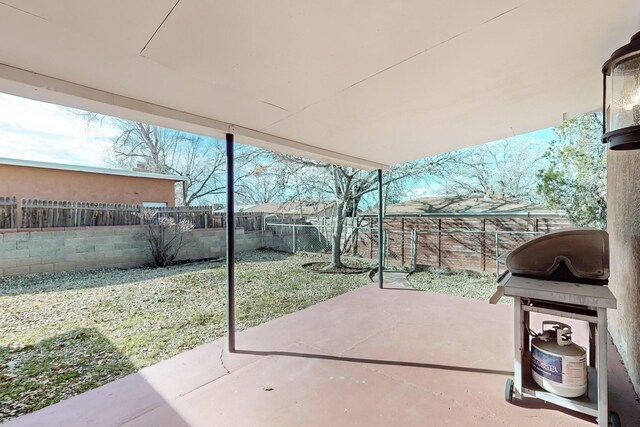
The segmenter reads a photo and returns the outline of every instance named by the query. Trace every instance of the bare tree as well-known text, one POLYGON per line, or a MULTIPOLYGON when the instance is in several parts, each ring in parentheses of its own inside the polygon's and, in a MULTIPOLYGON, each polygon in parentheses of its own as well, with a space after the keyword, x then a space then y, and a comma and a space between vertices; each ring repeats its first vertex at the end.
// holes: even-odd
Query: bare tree
MULTIPOLYGON (((71 111, 75 114, 79 114, 90 123, 96 122, 108 125, 118 130, 114 139, 106 162, 114 166, 129 169, 137 168, 156 173, 175 174, 184 178, 182 188, 176 195, 177 203, 187 205, 210 203, 224 194, 226 190, 226 175, 225 148, 223 143, 215 139, 138 122, 86 112, 71 111)), ((234 174, 237 182, 251 174, 251 166, 266 152, 254 148, 236 145, 235 163, 237 170, 242 172, 234 174)))
POLYGON ((246 164, 247 170, 243 174, 243 178, 238 181, 236 192, 240 203, 257 205, 274 202, 281 200, 284 196, 286 185, 287 175, 284 167, 273 159, 268 153, 258 153, 254 158, 254 162, 246 164))
MULTIPOLYGON (((344 267, 341 258, 342 239, 346 218, 356 216, 362 202, 365 197, 377 189, 377 171, 366 171, 344 166, 340 166, 318 161, 307 160, 291 156, 277 155, 281 162, 288 163, 291 171, 297 171, 298 176, 302 171, 309 174, 319 194, 327 194, 331 196, 336 205, 335 214, 336 221, 332 238, 332 250, 331 261, 326 269, 338 269, 344 267)), ((393 187, 396 192, 410 187, 422 176, 444 163, 453 160, 451 155, 443 155, 435 158, 420 160, 396 166, 384 174, 384 180, 383 184, 385 188, 393 187), (405 180, 405 184, 400 183, 405 180)))
POLYGON ((327 206, 333 199, 330 189, 328 174, 320 168, 311 168, 307 167, 303 164, 293 161, 287 161, 283 163, 286 171, 286 186, 288 190, 286 196, 286 201, 290 202, 296 205, 300 212, 300 216, 304 217, 304 208, 309 207, 313 209, 316 214, 327 206))
POLYGON ((176 174, 182 176, 185 180, 183 184, 182 191, 178 198, 180 203, 188 206, 201 201, 207 201, 211 197, 225 192, 224 178, 225 153, 223 147, 217 140, 137 122, 114 118, 108 118, 121 132, 113 139, 109 162, 117 167, 134 168, 138 167, 150 172, 176 174))
POLYGON ((456 161, 444 163, 432 173, 447 194, 467 195, 492 194, 503 197, 513 197, 533 201, 537 201, 536 187, 537 181, 536 173, 542 164, 545 149, 541 145, 532 143, 528 141, 519 141, 510 139, 482 145, 458 151, 456 161))

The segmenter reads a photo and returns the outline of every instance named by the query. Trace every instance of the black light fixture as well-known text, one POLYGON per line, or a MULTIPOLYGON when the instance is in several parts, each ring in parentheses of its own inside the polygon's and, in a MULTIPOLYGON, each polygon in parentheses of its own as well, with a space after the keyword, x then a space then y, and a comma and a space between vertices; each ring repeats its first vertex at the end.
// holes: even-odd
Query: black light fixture
POLYGON ((603 131, 602 142, 609 144, 609 148, 613 150, 629 150, 640 149, 640 31, 631 38, 629 43, 614 51, 609 60, 602 65, 603 79, 603 131))

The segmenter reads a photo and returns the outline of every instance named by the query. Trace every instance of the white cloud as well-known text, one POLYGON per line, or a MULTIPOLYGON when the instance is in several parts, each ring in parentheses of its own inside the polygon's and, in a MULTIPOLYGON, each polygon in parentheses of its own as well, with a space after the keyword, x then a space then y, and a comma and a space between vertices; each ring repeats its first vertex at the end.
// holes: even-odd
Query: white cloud
POLYGON ((88 124, 85 119, 75 114, 68 108, 4 94, 0 94, 0 157, 14 158, 91 166, 103 166, 110 140, 118 130, 97 124, 88 124))

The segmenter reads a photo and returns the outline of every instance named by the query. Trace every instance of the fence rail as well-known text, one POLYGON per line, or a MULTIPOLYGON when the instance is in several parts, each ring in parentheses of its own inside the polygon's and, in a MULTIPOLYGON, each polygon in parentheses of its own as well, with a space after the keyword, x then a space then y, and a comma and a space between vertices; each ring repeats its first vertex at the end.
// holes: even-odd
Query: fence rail
MULTIPOLYGON (((90 202, 40 200, 22 199, 19 204, 14 197, 0 197, 0 228, 50 228, 100 226, 116 226, 139 225, 155 221, 159 218, 166 217, 172 218, 177 222, 187 220, 194 224, 194 228, 222 228, 226 226, 224 213, 214 211, 212 206, 169 207, 147 208, 141 205, 127 204, 94 203, 90 202)), ((250 231, 260 231, 263 226, 263 213, 238 213, 235 218, 235 226, 250 231)))
POLYGON ((0 228, 16 228, 17 202, 15 197, 0 197, 0 228))

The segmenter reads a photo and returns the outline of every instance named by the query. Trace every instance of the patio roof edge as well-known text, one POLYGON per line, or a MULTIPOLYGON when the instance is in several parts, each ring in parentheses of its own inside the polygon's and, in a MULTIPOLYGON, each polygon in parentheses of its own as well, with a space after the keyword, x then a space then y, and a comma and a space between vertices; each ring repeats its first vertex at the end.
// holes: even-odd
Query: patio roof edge
POLYGON ((389 170, 390 166, 372 161, 310 145, 227 122, 182 111, 90 87, 5 64, 0 63, 0 92, 37 100, 90 111, 98 113, 204 135, 222 139, 225 133, 233 133, 241 137, 238 142, 270 150, 361 169, 372 170, 376 169, 389 170))

